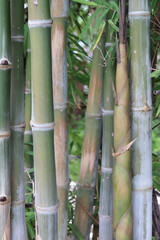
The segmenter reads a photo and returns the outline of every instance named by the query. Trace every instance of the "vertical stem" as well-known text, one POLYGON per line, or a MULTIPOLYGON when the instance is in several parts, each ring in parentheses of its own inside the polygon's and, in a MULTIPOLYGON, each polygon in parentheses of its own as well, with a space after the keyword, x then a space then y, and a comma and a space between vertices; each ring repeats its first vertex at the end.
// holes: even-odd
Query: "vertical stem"
POLYGON ((125 150, 125 147, 131 142, 130 123, 129 85, 127 62, 126 42, 125 44, 126 36, 126 16, 125 12, 126 8, 126 0, 121 0, 120 2, 119 35, 119 44, 117 47, 117 59, 116 82, 116 98, 114 116, 114 152, 115 150, 114 158, 113 187, 113 229, 114 239, 119 240, 132 240, 132 207, 131 202, 132 190, 131 167, 131 150, 125 150))
POLYGON ((53 116, 53 107, 51 61, 51 27, 52 21, 50 17, 49 1, 44 0, 38 1, 29 0, 29 23, 31 42, 31 68, 32 90, 32 119, 31 123, 32 127, 34 148, 34 157, 35 179, 35 200, 36 222, 36 239, 39 240, 58 239, 57 228, 57 211, 58 207, 57 194, 56 180, 54 156, 54 146, 53 131, 54 127, 53 116))
MULTIPOLYGON (((86 112, 85 129, 85 135, 83 145, 82 153, 80 170, 79 177, 77 185, 78 188, 77 193, 77 198, 75 215, 74 224, 75 226, 84 238, 85 239, 89 239, 90 229, 92 220, 88 213, 92 214, 93 210, 94 195, 96 182, 97 170, 98 163, 100 142, 101 130, 101 113, 103 76, 103 70, 104 70, 102 58, 102 52, 104 55, 105 38, 105 34, 103 33, 98 45, 94 51, 93 55, 92 66, 90 81, 88 100, 87 108, 86 112)), ((74 235, 72 239, 77 239, 74 235)))
POLYGON ((0 239, 10 240, 10 206, 11 202, 10 181, 10 173, 9 150, 9 145, 10 133, 9 118, 10 96, 10 86, 11 52, 11 45, 10 22, 10 2, 5 0, 0 0, 0 239))
POLYGON ((25 89, 25 123, 24 140, 24 157, 25 155, 24 161, 24 165, 25 173, 24 177, 25 183, 25 190, 26 194, 28 191, 27 187, 31 187, 30 180, 30 179, 27 172, 31 168, 33 167, 33 158, 31 155, 27 154, 25 154, 26 151, 32 151, 32 146, 28 144, 31 143, 33 141, 32 138, 32 133, 30 124, 31 116, 31 58, 30 39, 30 35, 28 31, 27 47, 26 60, 26 66, 25 89))
POLYGON ((16 0, 11 0, 11 25, 12 47, 12 56, 13 66, 11 74, 11 115, 10 119, 11 129, 10 154, 11 158, 11 195, 12 199, 11 214, 11 239, 20 239, 27 239, 26 229, 25 214, 25 209, 24 186, 24 125, 25 127, 24 120, 24 70, 23 53, 24 31, 24 24, 23 26, 24 18, 24 2, 16 0))
MULTIPOLYGON (((115 61, 109 58, 115 57, 113 54, 113 50, 114 36, 111 32, 112 28, 107 22, 106 33, 106 49, 108 53, 107 64, 105 68, 104 84, 103 93, 103 107, 102 111, 103 117, 103 129, 102 150, 102 154, 101 177, 100 201, 99 212, 99 236, 100 240, 105 240, 107 235, 107 240, 112 240, 112 203, 113 199, 112 186, 112 173, 113 159, 112 155, 113 143, 113 118, 114 108, 113 89, 112 89, 115 82, 115 61)), ((110 11, 107 15, 107 21, 112 17, 113 11, 110 11)), ((119 1, 115 0, 116 4, 119 1)))
POLYGON ((52 29, 52 37, 51 35, 52 43, 52 70, 53 88, 54 108, 55 130, 54 135, 55 155, 56 167, 57 185, 58 197, 59 201, 58 218, 58 238, 61 240, 67 240, 67 231, 68 209, 68 194, 69 174, 68 151, 68 127, 67 108, 68 104, 67 99, 67 34, 68 16, 69 0, 52 0, 51 9, 51 15, 53 20, 52 29))
POLYGON ((130 41, 131 69, 130 74, 131 78, 132 100, 132 139, 137 138, 137 139, 133 147, 132 156, 133 180, 133 240, 148 240, 152 239, 152 103, 151 90, 150 67, 151 67, 150 60, 150 6, 148 0, 130 0, 129 3, 130 35, 130 41))

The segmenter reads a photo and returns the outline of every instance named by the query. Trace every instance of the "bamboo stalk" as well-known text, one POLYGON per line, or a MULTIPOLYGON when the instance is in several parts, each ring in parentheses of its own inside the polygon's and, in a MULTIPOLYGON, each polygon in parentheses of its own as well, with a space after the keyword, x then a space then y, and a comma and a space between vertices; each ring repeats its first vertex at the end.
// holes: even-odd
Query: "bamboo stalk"
POLYGON ((24 182, 24 76, 23 55, 24 27, 23 23, 24 21, 24 10, 23 1, 19 2, 18 0, 11 0, 11 27, 12 49, 12 55, 13 67, 11 73, 11 114, 10 118, 11 130, 10 153, 11 159, 11 196, 12 200, 11 211, 11 239, 13 240, 27 239, 26 226, 25 217, 25 213, 24 182))
POLYGON ((67 240, 67 231, 68 209, 68 195, 69 173, 68 150, 68 127, 67 104, 68 106, 67 97, 67 32, 68 18, 69 0, 52 0, 51 7, 51 15, 53 20, 52 29, 52 37, 51 35, 52 43, 52 70, 53 88, 54 108, 55 130, 54 134, 55 156, 56 166, 57 186, 57 190, 59 202, 58 217, 58 238, 61 240, 67 240))
MULTIPOLYGON (((84 238, 85 239, 89 239, 90 229, 92 220, 88 213, 92 214, 93 210, 93 205, 95 188, 96 182, 97 170, 99 154, 100 141, 101 131, 101 116, 102 96, 103 74, 104 70, 102 58, 102 52, 104 55, 105 38, 105 34, 103 33, 98 45, 94 51, 93 55, 89 91, 87 108, 86 112, 85 127, 85 135, 83 145, 81 161, 79 177, 77 185, 77 198, 75 216, 74 221, 74 225, 84 238)), ((76 239, 76 236, 72 236, 72 239, 76 239)))
POLYGON ((32 143, 33 139, 32 138, 32 132, 30 124, 31 116, 31 58, 30 39, 30 35, 28 31, 27 49, 26 58, 26 69, 25 88, 25 122, 24 141, 24 157, 25 155, 24 162, 24 167, 25 171, 24 175, 25 185, 25 191, 26 193, 30 192, 27 187, 31 188, 30 177, 29 177, 27 172, 32 168, 33 168, 33 158, 31 155, 27 154, 25 154, 25 152, 30 151, 32 151, 32 146, 28 144, 31 143, 32 143))
POLYGON ((10 238, 10 207, 11 203, 10 180, 10 171, 9 150, 10 128, 9 124, 10 124, 9 118, 10 98, 10 82, 11 60, 11 44, 10 21, 10 1, 0 0, 0 58, 0 239, 4 239, 9 240, 10 238))
POLYGON ((148 240, 152 239, 152 103, 151 90, 150 67, 151 67, 150 60, 150 8, 148 0, 133 0, 129 2, 129 9, 130 31, 130 37, 131 69, 130 73, 131 77, 132 101, 132 137, 137 139, 133 147, 132 156, 133 180, 133 240, 148 240))
POLYGON ((126 41, 126 0, 121 0, 120 2, 119 35, 119 44, 117 47, 117 59, 116 82, 116 97, 114 113, 114 161, 113 184, 113 231, 114 239, 121 240, 127 240, 132 239, 132 206, 131 202, 132 198, 132 190, 131 167, 131 150, 126 147, 131 142, 130 123, 129 85, 127 62, 126 41))
POLYGON ((50 18, 49 2, 44 0, 34 0, 36 1, 29 0, 29 23, 31 42, 31 68, 32 90, 32 119, 31 123, 32 127, 34 148, 34 157, 35 179, 35 200, 36 222, 36 239, 39 240, 58 239, 57 228, 57 214, 58 208, 57 195, 56 180, 54 156, 54 146, 53 131, 54 127, 53 116, 52 81, 51 66, 51 27, 52 21, 50 18))
MULTIPOLYGON (((101 177, 100 199, 99 214, 99 239, 102 240, 109 239, 107 240, 112 240, 112 203, 113 199, 112 186, 112 173, 113 159, 112 155, 113 143, 113 123, 114 103, 112 86, 114 85, 115 81, 115 61, 109 58, 114 57, 113 52, 114 34, 110 34, 112 29, 111 27, 107 22, 106 31, 106 49, 109 54, 107 58, 107 64, 105 68, 104 84, 103 93, 103 107, 102 111, 103 119, 103 127, 102 150, 102 154, 101 177)), ((107 15, 107 21, 112 17, 113 11, 110 11, 107 15)), ((116 4, 119 1, 115 0, 116 4)))

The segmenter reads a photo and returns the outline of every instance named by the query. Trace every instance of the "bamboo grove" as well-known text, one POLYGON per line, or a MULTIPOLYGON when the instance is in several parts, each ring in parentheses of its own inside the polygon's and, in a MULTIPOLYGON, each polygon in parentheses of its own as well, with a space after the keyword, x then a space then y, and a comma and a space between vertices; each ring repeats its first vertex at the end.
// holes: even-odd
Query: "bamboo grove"
POLYGON ((160 43, 160 5, 158 0, 90 0, 30 0, 26 1, 12 0, 8 1, 0 0, 0 240, 59 240, 76 239, 85 240, 93 239, 108 240, 144 240, 159 239, 160 213, 154 207, 158 206, 156 194, 160 194, 160 156, 152 148, 152 132, 159 127, 160 101, 160 43), (77 180, 73 189, 72 173, 76 171, 77 180), (82 122, 84 134, 76 135, 82 122), (72 166, 70 159, 75 159, 72 166), (154 121, 156 125, 152 128, 154 121))

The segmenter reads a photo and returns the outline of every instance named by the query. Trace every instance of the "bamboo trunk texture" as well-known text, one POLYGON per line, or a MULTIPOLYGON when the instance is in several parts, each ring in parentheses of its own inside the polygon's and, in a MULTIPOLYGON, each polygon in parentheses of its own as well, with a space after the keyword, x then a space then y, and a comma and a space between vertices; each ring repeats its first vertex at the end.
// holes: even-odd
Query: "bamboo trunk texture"
MULTIPOLYGON (((100 200, 99 213, 99 240, 112 240, 112 203, 113 199, 112 184, 112 175, 113 159, 112 155, 113 143, 113 121, 114 107, 113 90, 113 86, 115 83, 115 75, 116 70, 115 65, 115 60, 110 59, 116 56, 113 55, 114 49, 114 36, 111 32, 112 28, 107 22, 106 31, 106 50, 108 53, 107 62, 106 62, 104 79, 103 96, 103 106, 102 110, 103 122, 102 147, 102 153, 101 176, 100 200)), ((110 11, 107 15, 107 21, 112 17, 113 11, 110 11)), ((119 1, 115 0, 116 4, 119 1)))
POLYGON ((52 29, 51 39, 52 45, 52 70, 53 88, 54 110, 54 115, 55 125, 54 134, 55 156, 56 167, 57 185, 57 191, 59 203, 58 216, 58 240, 67 240, 67 232, 68 210, 68 196, 69 174, 68 149, 68 119, 67 108, 68 104, 67 99, 67 32, 68 18, 69 0, 52 0, 51 7, 51 15, 53 20, 52 29))
POLYGON ((34 150, 34 158, 35 180, 35 201, 36 223, 36 240, 58 240, 57 221, 58 204, 57 195, 54 155, 54 141, 53 132, 54 128, 53 109, 52 82, 51 55, 51 27, 52 21, 50 17, 49 1, 44 0, 38 1, 29 0, 29 23, 31 42, 31 68, 32 90, 32 119, 31 123, 32 127, 34 150))
POLYGON ((27 47, 26 59, 25 86, 25 122, 24 141, 24 166, 25 172, 24 176, 25 186, 25 193, 27 193, 31 191, 27 188, 32 188, 31 181, 31 176, 28 172, 32 167, 33 169, 33 157, 25 152, 32 151, 32 145, 29 144, 32 143, 33 139, 32 138, 32 132, 30 124, 31 118, 31 57, 30 40, 30 36, 28 32, 27 47))
POLYGON ((27 239, 26 227, 25 216, 25 209, 24 186, 24 125, 25 127, 24 120, 24 70, 23 53, 24 31, 24 10, 23 1, 11 0, 11 28, 12 50, 12 57, 13 67, 11 73, 11 108, 10 115, 11 135, 10 146, 11 168, 11 196, 12 200, 11 211, 11 240, 16 240, 27 239))
POLYGON ((132 95, 132 138, 137 139, 133 147, 132 156, 133 180, 133 240, 148 240, 152 239, 152 108, 151 85, 150 73, 151 69, 150 58, 150 4, 148 0, 129 0, 130 40, 130 44, 131 66, 130 71, 132 95))
MULTIPOLYGON (((104 71, 102 56, 102 52, 104 55, 105 43, 106 38, 104 33, 101 38, 98 45, 94 51, 93 55, 90 82, 88 100, 86 113, 85 126, 85 135, 83 145, 81 161, 79 177, 77 185, 77 195, 75 215, 74 221, 74 225, 76 228, 86 240, 89 239, 90 231, 92 220, 89 214, 92 214, 93 210, 93 206, 95 187, 96 183, 97 169, 98 164, 100 143, 101 131, 101 115, 102 97, 103 75, 104 71)), ((72 239, 77 239, 76 236, 72 236, 72 239)))
POLYGON ((10 208, 11 202, 10 179, 10 170, 9 151, 10 129, 9 108, 10 110, 10 82, 11 60, 11 44, 10 21, 10 2, 5 0, 0 0, 0 239, 10 240, 10 208))
POLYGON ((132 216, 132 203, 131 205, 132 197, 132 189, 131 166, 131 150, 126 146, 131 142, 130 123, 130 108, 129 87, 128 70, 127 63, 126 40, 126 17, 125 13, 126 5, 126 0, 122 0, 120 3, 119 33, 119 44, 117 44, 117 58, 116 81, 116 95, 114 113, 114 160, 113 183, 113 234, 114 239, 119 240, 131 240, 133 231, 132 216))

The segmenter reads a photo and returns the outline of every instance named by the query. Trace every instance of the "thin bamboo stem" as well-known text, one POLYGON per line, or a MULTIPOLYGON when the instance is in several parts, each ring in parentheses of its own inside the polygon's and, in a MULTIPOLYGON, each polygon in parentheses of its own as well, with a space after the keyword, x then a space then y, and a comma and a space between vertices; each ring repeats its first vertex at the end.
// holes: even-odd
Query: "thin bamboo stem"
POLYGON ((5 0, 0 0, 0 239, 10 240, 10 208, 11 202, 10 179, 10 170, 9 151, 10 129, 9 113, 10 105, 10 73, 12 65, 11 64, 11 44, 10 21, 10 2, 5 0))
POLYGON ((67 32, 68 18, 69 0, 52 0, 51 7, 51 15, 53 19, 51 41, 52 39, 52 70, 53 88, 54 108, 55 130, 54 134, 55 156, 56 166, 57 186, 57 190, 59 202, 58 217, 58 239, 62 240, 66 240, 67 236, 68 207, 68 195, 69 173, 68 150, 68 119, 67 108, 68 104, 67 99, 67 32))
POLYGON ((117 59, 116 82, 116 97, 114 113, 114 161, 113 184, 113 231, 114 239, 121 240, 127 240, 132 239, 133 224, 132 223, 132 203, 131 205, 132 197, 132 190, 131 167, 131 150, 126 147, 131 142, 130 123, 129 85, 128 72, 127 62, 126 41, 126 13, 125 15, 126 7, 126 0, 121 0, 120 2, 119 35, 119 44, 117 47, 117 59))
POLYGON ((55 172, 54 149, 53 128, 54 130, 52 86, 51 61, 51 27, 52 21, 50 18, 49 2, 44 0, 38 1, 29 0, 29 23, 31 42, 31 68, 32 90, 32 119, 31 123, 32 127, 34 148, 35 194, 36 229, 36 240, 42 239, 45 240, 53 239, 58 240, 57 221, 58 204, 57 197, 56 176, 55 172))
MULTIPOLYGON (((92 63, 92 67, 90 81, 88 100, 85 123, 85 135, 83 145, 82 153, 80 170, 79 177, 77 185, 78 188, 77 193, 77 201, 74 221, 74 225, 84 238, 85 239, 89 239, 90 229, 92 220, 87 212, 93 213, 93 205, 95 188, 96 182, 97 170, 99 154, 100 143, 101 131, 101 118, 102 94, 103 76, 104 70, 102 58, 102 52, 104 55, 105 38, 105 34, 103 34, 99 42, 98 47, 94 50, 92 63), (86 211, 80 206, 82 205, 88 211, 86 211)), ((73 234, 72 239, 78 239, 73 234)))
POLYGON ((131 78, 132 100, 132 137, 137 139, 133 147, 132 156, 133 180, 133 240, 148 240, 152 239, 152 105, 151 86, 150 71, 151 67, 150 58, 150 4, 148 0, 133 0, 129 2, 129 9, 130 31, 130 41, 131 69, 130 74, 131 78))
POLYGON ((27 239, 26 226, 25 217, 25 213, 24 182, 24 74, 23 57, 24 25, 23 26, 24 18, 24 10, 23 1, 19 2, 18 0, 11 0, 11 27, 12 49, 12 55, 13 67, 11 73, 11 114, 10 118, 11 130, 10 153, 11 159, 11 196, 12 200, 11 211, 11 239, 13 240, 27 239))
POLYGON ((26 73, 25 82, 25 122, 24 141, 24 165, 25 173, 24 171, 25 189, 25 193, 31 192, 28 189, 28 187, 31 188, 30 177, 28 176, 28 172, 32 167, 33 169, 33 157, 25 152, 30 151, 32 151, 32 145, 30 145, 32 142, 33 141, 32 136, 32 132, 30 124, 31 116, 31 58, 30 39, 30 35, 28 31, 27 49, 26 58, 26 70, 25 75, 26 73))
MULTIPOLYGON (((107 240, 112 240, 112 203, 113 199, 112 186, 112 173, 113 159, 112 155, 113 143, 113 118, 114 108, 113 89, 112 89, 115 82, 115 61, 109 59, 116 57, 113 55, 114 49, 114 37, 113 32, 111 35, 111 30, 112 30, 111 26, 107 22, 106 31, 106 43, 107 47, 106 50, 108 54, 107 63, 105 70, 104 82, 103 95, 103 107, 102 111, 103 121, 102 156, 101 175, 100 201, 99 212, 99 239, 102 240, 109 239, 107 240)), ((113 11, 110 11, 107 15, 107 21, 112 17, 113 11)), ((116 3, 119 2, 115 0, 116 3)))

